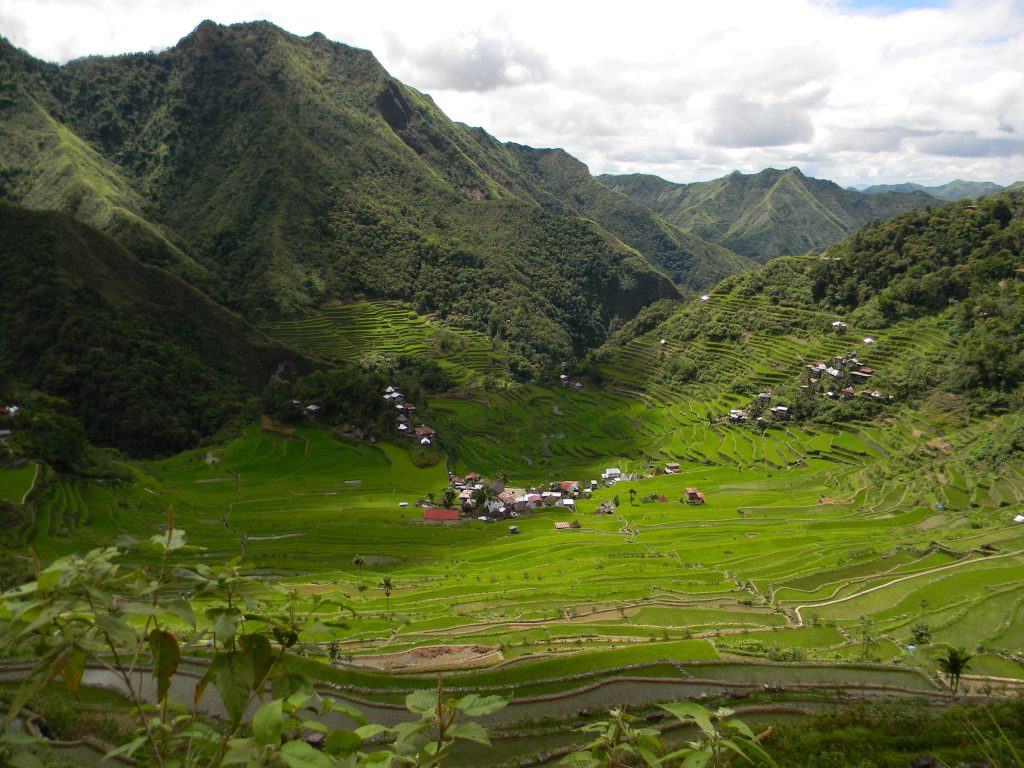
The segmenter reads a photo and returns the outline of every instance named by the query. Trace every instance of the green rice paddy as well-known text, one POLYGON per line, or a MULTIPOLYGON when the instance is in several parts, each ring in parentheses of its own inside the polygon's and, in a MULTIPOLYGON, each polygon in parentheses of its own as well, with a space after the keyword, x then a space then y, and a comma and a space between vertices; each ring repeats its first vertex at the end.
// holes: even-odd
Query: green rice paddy
MULTIPOLYGON (((134 466, 135 483, 115 486, 66 481, 49 484, 37 506, 34 546, 45 558, 162 530, 169 504, 205 563, 242 555, 245 566, 288 588, 333 599, 318 617, 330 632, 309 639, 311 652, 334 655, 348 684, 384 694, 441 670, 456 685, 550 692, 578 686, 581 678, 650 664, 693 665, 715 659, 728 678, 760 656, 884 665, 848 668, 846 678, 874 682, 933 674, 935 653, 908 650, 913 624, 928 623, 935 642, 982 649, 977 672, 995 677, 1024 677, 1024 527, 1011 522, 1024 501, 1024 466, 982 472, 947 445, 965 443, 992 425, 935 407, 913 410, 894 402, 878 420, 829 425, 778 422, 761 431, 717 420, 750 399, 712 381, 676 387, 651 376, 663 355, 685 347, 701 353, 724 382, 743 374, 760 387, 797 379, 803 361, 829 358, 869 332, 877 341, 864 358, 879 370, 924 344, 939 351, 948 342, 939 321, 891 329, 852 329, 845 339, 823 332, 800 339, 754 333, 737 342, 670 343, 647 336, 607 353, 602 387, 520 386, 474 387, 486 377, 502 377, 501 352, 484 336, 444 328, 394 303, 364 303, 327 309, 315 318, 276 325, 270 331, 327 357, 357 360, 376 353, 421 355, 440 361, 465 385, 459 397, 437 397, 424 404, 422 418, 436 429, 454 472, 507 473, 515 488, 559 480, 595 481, 608 466, 639 475, 678 461, 682 472, 600 486, 573 510, 541 510, 517 519, 519 536, 499 522, 424 523, 415 502, 440 495, 447 483, 446 467, 416 468, 404 443, 343 443, 312 425, 287 437, 253 427, 227 445, 134 466), (691 485, 705 493, 707 504, 691 507, 680 500, 691 485), (615 515, 594 515, 599 504, 618 498, 615 515), (378 585, 386 575, 395 587, 388 601, 378 585), (580 529, 556 531, 554 523, 576 519, 580 529), (907 460, 923 450, 932 458, 924 465, 907 460), (641 503, 651 493, 666 502, 641 503), (874 642, 862 642, 869 625, 874 642)), ((770 316, 782 309, 747 305, 770 316)), ((711 301, 745 301, 715 294, 711 301)))
POLYGON ((33 486, 39 466, 30 462, 21 467, 12 469, 0 468, 0 499, 4 499, 16 504, 21 504, 25 496, 33 486))

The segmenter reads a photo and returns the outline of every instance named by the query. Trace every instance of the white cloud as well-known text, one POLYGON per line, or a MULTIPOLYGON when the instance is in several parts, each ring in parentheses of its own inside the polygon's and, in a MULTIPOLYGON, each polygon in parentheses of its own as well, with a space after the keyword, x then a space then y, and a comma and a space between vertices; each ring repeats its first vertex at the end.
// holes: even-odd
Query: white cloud
POLYGON ((718 0, 713 4, 633 2, 625 6, 569 4, 526 0, 507 6, 458 0, 442 3, 324 4, 303 0, 283 4, 234 0, 162 0, 140 3, 123 0, 5 0, 0 31, 37 56, 54 60, 92 53, 105 54, 170 46, 207 16, 220 23, 266 18, 301 36, 320 30, 330 38, 372 50, 398 79, 430 93, 451 118, 483 127, 499 138, 539 146, 561 146, 599 172, 647 171, 682 181, 798 164, 807 172, 847 184, 910 180, 936 184, 958 176, 1006 183, 1024 177, 1024 148, 1018 134, 1024 121, 1024 5, 1017 0, 934 0, 932 7, 898 10, 903 0, 879 0, 872 8, 835 0, 718 0))
POLYGON ((699 133, 707 144, 735 148, 760 147, 774 147, 809 142, 813 137, 814 129, 807 110, 782 104, 767 105, 759 104, 738 96, 724 94, 715 97, 707 127, 699 133))

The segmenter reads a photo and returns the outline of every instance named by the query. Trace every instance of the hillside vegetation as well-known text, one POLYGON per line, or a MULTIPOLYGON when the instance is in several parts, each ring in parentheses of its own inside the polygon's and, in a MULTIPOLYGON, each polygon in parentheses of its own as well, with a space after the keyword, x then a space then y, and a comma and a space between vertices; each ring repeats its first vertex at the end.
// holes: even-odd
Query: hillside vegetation
MULTIPOLYGON (((686 250, 693 238, 670 239, 649 262, 642 250, 651 244, 624 222, 620 234, 562 205, 539 205, 523 172, 501 165, 501 145, 479 132, 451 122, 428 97, 392 79, 369 52, 330 42, 320 34, 301 39, 264 22, 223 27, 206 21, 175 47, 160 53, 81 59, 60 67, 35 60, 4 42, 0 47, 0 75, 9 94, 0 110, 0 129, 10 138, 2 194, 25 207, 59 209, 96 226, 144 259, 175 272, 248 319, 266 321, 302 315, 325 301, 363 297, 403 299, 451 324, 509 339, 513 374, 526 378, 601 343, 615 318, 628 319, 651 300, 678 295, 670 280, 652 264, 671 263, 690 288, 704 287, 744 263, 724 250, 698 243, 695 256, 686 250), (689 258, 705 260, 690 270, 685 263, 689 258)), ((636 230, 658 228, 650 212, 634 210, 636 230)))
POLYGON ((748 175, 737 172, 713 181, 678 185, 650 175, 601 175, 599 181, 654 211, 676 227, 762 263, 779 256, 816 252, 843 239, 858 228, 876 219, 887 219, 900 212, 935 204, 935 199, 922 192, 905 194, 885 193, 870 195, 843 189, 834 183, 807 177, 796 168, 783 170, 770 169, 748 175))
MULTIPOLYGON (((270 381, 260 402, 267 417, 234 437, 159 460, 125 463, 119 483, 53 473, 39 481, 26 458, 10 455, 0 473, 6 544, 48 560, 127 537, 164 539, 168 508, 197 549, 181 548, 183 561, 205 566, 231 558, 281 589, 260 598, 260 616, 292 606, 313 624, 298 637, 305 671, 331 696, 353 696, 375 717, 385 718, 410 690, 430 686, 443 674, 447 688, 512 697, 502 717, 501 753, 507 761, 564 743, 567 726, 627 701, 639 710, 668 699, 705 697, 712 705, 741 698, 815 708, 855 696, 945 702, 950 681, 939 674, 946 649, 968 647, 972 663, 962 682, 974 695, 1017 694, 1023 686, 1024 527, 1013 520, 1024 511, 1024 419, 1020 412, 1024 221, 1024 191, 907 214, 865 228, 818 256, 788 257, 726 279, 694 302, 658 301, 642 309, 582 359, 532 382, 511 382, 500 364, 513 337, 453 328, 439 312, 396 300, 337 303, 302 318, 273 320, 262 325, 275 339, 343 366, 270 381), (451 495, 448 470, 536 490, 581 482, 591 493, 506 520, 468 502, 456 523, 428 522, 419 506, 451 495), (416 404, 408 423, 431 427, 431 455, 400 431, 394 406, 380 396, 394 384, 416 404), (835 383, 806 368, 818 362, 837 366, 835 383), (616 484, 596 481, 613 466, 626 477, 616 484), (312 400, 322 405, 315 419, 297 409, 312 400), (692 487, 705 495, 702 504, 686 503, 692 487)), ((64 318, 80 301, 102 327, 122 328, 125 316, 149 333, 131 298, 155 289, 238 336, 254 331, 157 266, 143 265, 96 231, 63 215, 7 207, 23 258, 10 298, 37 287, 63 302, 52 315, 64 318), (89 294, 76 272, 106 276, 89 294)), ((161 617, 189 655, 217 629, 222 603, 208 597, 194 617, 161 617)), ((87 316, 56 330, 34 315, 3 335, 6 343, 39 326, 52 335, 91 329, 87 316)), ((177 348, 145 359, 153 371, 203 354, 184 339, 177 348)), ((31 566, 11 556, 9 579, 23 578, 31 566)), ((170 313, 159 324, 177 328, 184 320, 170 313)), ((793 731, 783 731, 780 749, 793 748, 793 731)), ((156 563, 157 555, 141 550, 131 557, 156 563)))
POLYGON ((248 412, 243 403, 260 391, 281 363, 308 367, 304 356, 275 343, 189 285, 154 266, 142 264, 115 241, 63 213, 31 211, 0 201, 0 260, 4 265, 4 278, 0 283, 0 367, 17 381, 66 400, 94 444, 120 447, 135 455, 170 454, 195 444, 201 436, 213 434, 232 418, 248 412))

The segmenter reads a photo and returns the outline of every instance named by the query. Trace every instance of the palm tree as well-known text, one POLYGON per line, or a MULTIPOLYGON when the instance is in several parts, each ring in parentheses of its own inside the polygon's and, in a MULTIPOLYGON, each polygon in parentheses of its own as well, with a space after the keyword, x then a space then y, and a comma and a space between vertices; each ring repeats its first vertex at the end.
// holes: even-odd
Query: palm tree
POLYGON ((953 694, 957 694, 960 676, 965 671, 972 656, 966 652, 963 648, 950 648, 947 652, 945 656, 938 659, 938 663, 941 670, 945 673, 950 676, 950 687, 953 694))
POLYGON ((504 486, 508 484, 509 480, 509 475, 507 470, 500 470, 496 476, 496 482, 504 486))
POLYGON ((390 577, 386 576, 382 578, 382 579, 379 585, 384 591, 386 602, 388 618, 390 620, 391 616, 389 599, 392 591, 392 581, 390 577))
POLYGON ((631 505, 634 505, 634 500, 637 493, 636 489, 631 487, 632 488, 629 488, 630 501, 631 505))

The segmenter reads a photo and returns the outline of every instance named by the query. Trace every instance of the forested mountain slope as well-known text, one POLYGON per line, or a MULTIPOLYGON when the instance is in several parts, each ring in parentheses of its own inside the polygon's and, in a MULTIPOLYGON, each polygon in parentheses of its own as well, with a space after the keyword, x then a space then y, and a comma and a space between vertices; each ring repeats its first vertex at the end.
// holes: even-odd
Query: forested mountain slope
MULTIPOLYGON (((883 358, 891 361, 870 375, 870 387, 901 400, 938 392, 957 393, 972 410, 1018 409, 1024 380, 1024 282, 1020 281, 1024 251, 1024 193, 1018 190, 926 210, 904 213, 887 222, 867 226, 817 257, 775 259, 759 271, 730 277, 713 289, 707 302, 694 301, 674 312, 671 306, 652 309, 621 330, 605 347, 605 354, 640 337, 667 339, 673 354, 659 357, 653 377, 671 378, 683 370, 692 380, 715 382, 746 393, 765 386, 790 387, 796 413, 812 417, 824 408, 831 413, 840 403, 798 392, 797 383, 808 384, 802 363, 821 359, 826 348, 856 355, 868 366, 883 358), (759 378, 756 367, 769 364, 766 350, 749 344, 769 341, 771 364, 781 366, 774 380, 759 378), (848 327, 895 337, 880 348, 867 334, 844 330, 848 327), (939 338, 948 339, 948 345, 930 343, 939 338)), ((820 373, 825 389, 831 379, 820 373)))
POLYGON ((183 281, 154 266, 143 264, 114 240, 63 213, 31 211, 0 201, 0 261, 4 266, 0 289, 0 368, 17 381, 65 399, 95 444, 119 447, 138 456, 177 452, 223 426, 232 416, 245 412, 245 400, 259 393, 282 363, 301 368, 309 364, 298 354, 275 343, 183 281))
POLYGON ((908 193, 918 191, 923 192, 943 201, 952 201, 964 199, 976 199, 982 196, 995 193, 1003 189, 1000 185, 990 182, 976 182, 957 179, 942 185, 926 186, 911 182, 896 184, 873 185, 865 188, 860 191, 866 194, 874 194, 888 192, 908 193))
POLYGON ((648 207, 679 228, 762 263, 781 255, 798 255, 820 250, 836 242, 873 220, 886 219, 901 212, 936 204, 935 199, 922 192, 905 194, 889 193, 870 195, 843 189, 831 182, 806 177, 797 167, 784 170, 769 169, 748 175, 737 172, 713 181, 678 185, 650 175, 603 175, 597 178, 605 185, 648 207))
MULTIPOLYGON (((35 60, 7 44, 0 45, 0 78, 5 96, 0 113, 0 131, 6 132, 3 195, 27 207, 60 209, 100 228, 149 260, 175 271, 247 318, 258 321, 303 313, 325 301, 366 296, 404 299, 449 321, 514 340, 515 372, 526 376, 602 342, 614 317, 627 319, 653 299, 678 295, 670 280, 621 238, 571 209, 540 206, 514 172, 505 173, 480 146, 478 133, 450 121, 428 97, 392 79, 369 52, 334 43, 317 34, 301 39, 264 22, 222 27, 206 21, 175 47, 160 53, 81 59, 60 67, 35 60)), ((732 270, 696 270, 708 281, 732 270)), ((707 246, 705 250, 737 262, 728 252, 707 246)))
POLYGON ((547 209, 565 215, 583 216, 591 219, 629 245, 642 253, 684 290, 703 290, 726 276, 754 268, 757 263, 673 226, 644 206, 598 182, 583 163, 561 149, 538 149, 513 143, 503 144, 477 128, 471 134, 509 181, 509 186, 521 194, 526 194, 547 209))

